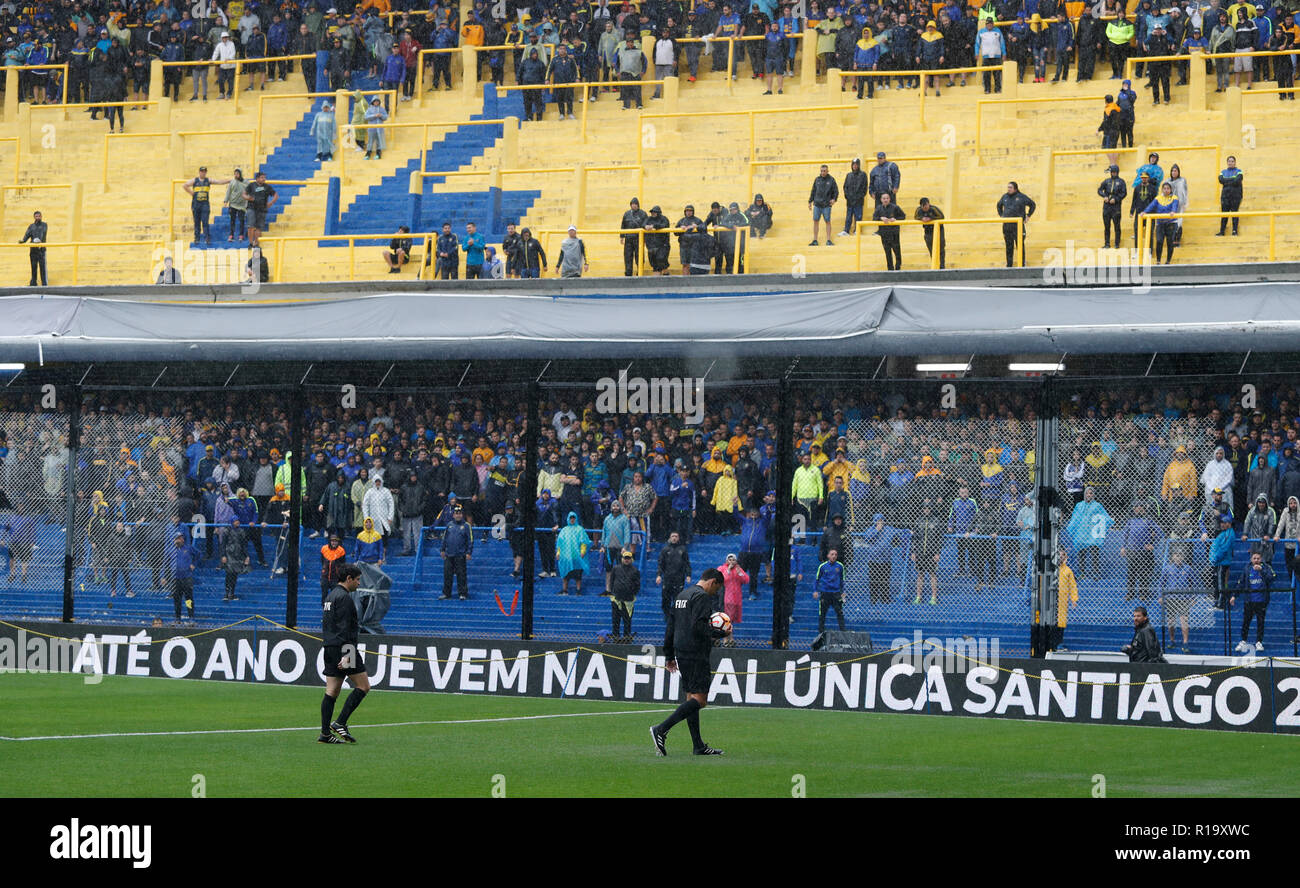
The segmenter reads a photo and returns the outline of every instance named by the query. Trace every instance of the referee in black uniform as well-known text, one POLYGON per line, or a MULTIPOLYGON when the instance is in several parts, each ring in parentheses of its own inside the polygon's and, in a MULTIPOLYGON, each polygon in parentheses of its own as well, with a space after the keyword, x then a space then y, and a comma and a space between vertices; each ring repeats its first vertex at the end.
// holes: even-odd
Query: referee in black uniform
POLYGON ((359 567, 349 564, 341 570, 339 583, 332 588, 323 605, 324 674, 326 679, 326 690, 321 706, 321 732, 317 742, 326 743, 357 742, 347 729, 347 721, 368 693, 370 685, 363 657, 358 650, 358 617, 351 595, 360 586, 361 572, 359 567), (337 721, 331 721, 337 699, 345 678, 354 686, 337 721))
POLYGON ((723 751, 710 747, 700 737, 699 710, 706 706, 711 677, 710 653, 715 639, 729 636, 732 632, 713 629, 709 619, 715 608, 714 596, 723 589, 723 575, 715 567, 703 571, 698 583, 682 591, 674 601, 664 640, 666 667, 670 673, 680 671, 682 686, 688 697, 666 720, 650 729, 657 755, 666 756, 665 742, 668 731, 680 721, 686 720, 692 737, 694 755, 721 755, 723 751))

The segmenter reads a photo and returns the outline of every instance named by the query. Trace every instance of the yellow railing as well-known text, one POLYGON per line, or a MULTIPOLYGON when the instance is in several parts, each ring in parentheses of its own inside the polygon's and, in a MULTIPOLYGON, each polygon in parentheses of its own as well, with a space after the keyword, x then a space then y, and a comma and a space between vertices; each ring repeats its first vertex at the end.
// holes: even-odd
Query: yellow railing
MULTIPOLYGON (((192 182, 190 178, 170 180, 169 195, 167 239, 169 243, 176 240, 176 215, 177 187, 192 182)), ((328 187, 328 180, 271 180, 266 181, 271 185, 307 187, 328 187)), ((210 209, 213 217, 220 215, 224 201, 215 199, 215 191, 210 200, 210 209)), ((253 180, 252 171, 245 181, 250 184, 253 180)), ((266 239, 267 235, 263 235, 262 240, 266 239)), ((222 186, 213 186, 217 188, 222 186)))
POLYGON ((1138 222, 1138 243, 1146 246, 1139 251, 1144 261, 1149 261, 1153 258, 1146 248, 1150 246, 1154 232, 1150 223, 1164 220, 1183 219, 1243 219, 1267 217, 1269 221, 1268 244, 1268 262, 1277 261, 1276 237, 1277 239, 1276 220, 1278 216, 1287 217, 1300 216, 1300 210, 1274 210, 1270 211, 1225 211, 1213 212, 1209 211, 1168 213, 1141 213, 1138 222))
MULTIPOLYGON (((754 167, 813 166, 840 164, 849 164, 854 160, 860 158, 844 157, 842 158, 793 159, 769 160, 749 160, 748 165, 747 195, 755 194, 754 175, 754 167)), ((945 154, 933 155, 907 155, 891 156, 886 159, 892 162, 899 163, 922 162, 940 162, 947 163, 953 160, 952 156, 945 154)), ((950 181, 945 201, 951 208, 953 201, 952 188, 955 183, 950 181)), ((955 172, 949 174, 949 179, 955 178, 955 172)), ((869 169, 863 169, 863 173, 869 173, 869 169)))
MULTIPOLYGON (((1233 59, 1241 57, 1262 57, 1287 55, 1294 56, 1297 52, 1289 50, 1280 51, 1270 50, 1258 50, 1224 53, 1212 53, 1204 52, 1199 54, 1199 58, 1206 60, 1219 59, 1233 59)), ((1192 55, 1167 55, 1143 57, 1134 56, 1127 58, 1125 66, 1125 78, 1133 79, 1136 64, 1144 64, 1152 62, 1174 61, 1191 61, 1192 55)))
POLYGON ((1054 218, 1056 181, 1056 161, 1057 157, 1076 156, 1109 155, 1133 153, 1137 155, 1137 160, 1144 161, 1151 152, 1162 153, 1201 151, 1213 151, 1215 155, 1215 169, 1219 170, 1222 151, 1219 145, 1173 145, 1166 146, 1084 149, 1053 149, 1044 156, 1045 170, 1045 180, 1039 208, 1045 221, 1054 218))
MULTIPOLYGON (((722 37, 674 38, 674 44, 699 43, 718 44, 726 42, 727 46, 727 62, 723 72, 726 77, 728 94, 734 93, 734 78, 731 72, 738 69, 739 62, 736 44, 740 42, 766 40, 766 35, 739 36, 722 37)), ((797 46, 802 43, 802 33, 798 39, 791 38, 797 46)))
POLYGON ((61 103, 38 103, 40 107, 55 106, 67 104, 67 96, 69 63, 59 63, 57 64, 33 65, 7 66, 5 70, 23 71, 42 70, 56 71, 62 74, 61 89, 61 103))
MULTIPOLYGON (((612 81, 576 81, 571 83, 551 84, 509 85, 497 87, 498 93, 517 91, 569 89, 580 91, 609 86, 632 87, 663 86, 666 81, 662 80, 612 81)), ((575 94, 581 96, 580 144, 587 144, 587 130, 588 108, 591 103, 590 96, 575 91, 575 94)))
POLYGON ((1062 102, 1073 103, 1090 103, 1095 105, 1105 99, 1103 95, 1095 96, 1066 96, 1023 98, 978 99, 976 103, 975 142, 975 152, 978 163, 982 148, 982 132, 983 110, 986 105, 1009 105, 1058 103, 1062 102))
MULTIPOLYGON (((348 259, 348 281, 356 281, 356 254, 358 241, 385 242, 393 237, 423 241, 418 269, 423 267, 423 256, 431 239, 435 241, 440 232, 417 232, 412 233, 333 235, 263 235, 260 239, 264 252, 268 243, 274 248, 268 260, 272 281, 281 281, 284 258, 284 248, 286 244, 305 242, 334 241, 347 241, 348 259)), ((381 279, 377 270, 375 278, 361 278, 364 280, 381 279)), ((414 255, 411 259, 411 264, 417 264, 414 255)))
POLYGON ((918 123, 924 129, 926 125, 925 110, 927 91, 924 87, 924 79, 930 77, 972 74, 978 75, 984 72, 1002 71, 1002 65, 977 65, 959 68, 925 69, 894 71, 879 70, 865 71, 849 71, 839 70, 838 75, 842 85, 845 79, 872 78, 911 77, 922 78, 922 87, 919 98, 918 123))
MULTIPOLYGON (((263 142, 265 102, 269 100, 291 100, 327 98, 333 100, 337 99, 337 92, 304 92, 300 93, 259 95, 256 131, 256 152, 260 155, 263 142)), ((361 90, 362 96, 377 95, 397 95, 395 90, 376 90, 361 90)), ((390 111, 391 116, 397 116, 397 108, 398 102, 393 102, 390 111)), ((351 95, 355 91, 347 90, 347 94, 351 95)))
MULTIPOLYGON (((222 66, 230 64, 234 64, 233 93, 231 103, 235 112, 239 111, 241 88, 241 79, 245 65, 268 64, 274 62, 284 62, 316 58, 316 54, 304 54, 300 55, 267 57, 260 59, 239 58, 229 61, 199 60, 175 62, 160 62, 165 74, 166 68, 173 68, 182 69, 203 66, 222 66)), ((154 88, 151 81, 151 89, 154 88)))
MULTIPOLYGON (((636 234, 638 243, 637 256, 638 276, 645 276, 648 265, 646 259, 645 238, 647 234, 669 236, 680 234, 691 229, 669 227, 648 232, 644 229, 631 230, 617 229, 580 229, 579 236, 585 240, 588 237, 618 236, 620 240, 617 256, 622 257, 621 237, 636 234)), ((736 235, 733 245, 732 268, 739 270, 743 261, 749 254, 749 245, 748 224, 734 229, 736 235)), ((552 257, 551 240, 556 235, 567 235, 567 229, 535 229, 531 232, 542 241, 542 248, 552 257)), ((552 263, 554 273, 558 276, 560 272, 558 259, 552 263)), ((713 233, 718 233, 721 229, 714 227, 713 233)), ((686 263, 681 261, 680 265, 684 267, 686 263)))
POLYGON ((928 267, 934 270, 940 269, 940 260, 944 251, 944 229, 950 226, 971 225, 998 225, 1001 234, 1001 225, 1014 224, 1017 229, 1017 239, 1018 265, 1023 268, 1026 263, 1023 249, 1024 243, 1024 221, 1019 218, 990 217, 967 219, 944 219, 926 223, 915 219, 890 221, 865 219, 857 224, 854 235, 855 245, 855 270, 862 272, 862 236, 876 236, 876 226, 917 227, 931 225, 935 227, 933 234, 933 246, 928 267))
MULTIPOLYGON (((343 124, 338 134, 338 151, 334 153, 334 160, 338 160, 338 179, 345 185, 352 180, 347 171, 347 155, 356 144, 356 130, 383 130, 386 134, 396 130, 420 130, 425 136, 421 138, 428 139, 429 129, 434 124, 411 124, 406 124, 343 124)), ((395 94, 394 90, 389 90, 390 94, 395 94)))
MULTIPOLYGON (((1241 91, 1242 97, 1285 94, 1293 94, 1300 90, 1298 87, 1284 88, 1258 88, 1251 86, 1246 89, 1241 91)), ((1300 53, 1295 53, 1291 55, 1300 55, 1300 53)))
MULTIPOLYGON (((163 248, 159 241, 145 240, 116 240, 84 241, 70 242, 49 242, 39 245, 49 251, 57 252, 71 250, 71 285, 76 287, 79 283, 81 253, 82 249, 97 248, 112 248, 114 252, 109 261, 116 268, 121 268, 124 263, 121 254, 123 247, 133 247, 150 250, 150 264, 163 248)), ((26 250, 33 246, 28 243, 19 244, 0 242, 0 247, 10 250, 26 250)), ((49 254, 47 251, 47 267, 57 276, 68 269, 48 260, 49 254)))

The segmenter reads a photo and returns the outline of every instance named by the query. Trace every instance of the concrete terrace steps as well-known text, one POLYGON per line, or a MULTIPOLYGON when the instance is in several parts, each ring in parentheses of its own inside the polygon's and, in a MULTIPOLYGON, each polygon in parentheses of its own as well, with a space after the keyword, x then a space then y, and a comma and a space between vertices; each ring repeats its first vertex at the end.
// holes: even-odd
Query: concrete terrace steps
MULTIPOLYGON (((1014 177, 1042 206, 1042 153, 1048 133, 1057 148, 1095 148, 1099 109, 1088 103, 1026 106, 1009 126, 1000 107, 986 107, 982 156, 973 156, 975 103, 984 93, 974 84, 926 97, 926 129, 916 126, 919 90, 878 90, 874 99, 875 133, 868 146, 858 138, 854 111, 759 117, 759 158, 863 157, 868 165, 876 147, 895 155, 941 153, 944 139, 959 152, 961 181, 955 205, 942 207, 950 217, 990 216, 1003 182, 1014 177)), ((745 191, 748 124, 746 117, 704 117, 678 120, 676 135, 655 127, 656 146, 645 150, 647 188, 639 196, 646 206, 658 202, 675 222, 682 204, 752 199, 745 191)), ((159 142, 129 139, 114 143, 111 171, 115 187, 129 171, 131 188, 117 187, 101 198, 87 193, 82 236, 135 238, 144 243, 165 234, 167 215, 160 184, 159 142)), ((582 157, 592 163, 631 162, 642 134, 611 93, 587 107, 589 132, 585 147, 577 137, 577 121, 557 121, 551 104, 543 122, 524 122, 519 133, 517 163, 524 167, 565 166, 582 157)), ((815 251, 808 247, 807 189, 812 167, 757 170, 754 185, 777 209, 776 227, 751 253, 750 270, 784 272, 801 253, 810 272, 852 269, 852 249, 845 243, 815 251)), ((1030 224, 1030 260, 1070 239, 1097 240, 1096 188, 1106 161, 1097 158, 1064 158, 1057 164, 1052 219, 1041 213, 1030 224)), ((1254 128, 1255 146, 1242 159, 1249 181, 1279 183, 1284 193, 1296 187, 1288 165, 1290 145, 1300 139, 1300 123, 1289 106, 1262 96, 1243 100, 1244 118, 1254 128)), ((826 102, 826 84, 805 89, 792 77, 783 96, 761 96, 764 86, 750 78, 746 59, 731 93, 720 75, 708 71, 695 83, 681 83, 680 111, 792 107, 826 102)), ((1191 116, 1185 109, 1186 87, 1175 87, 1172 106, 1152 107, 1149 91, 1138 90, 1138 145, 1213 143, 1221 133, 1221 95, 1208 93, 1209 113, 1191 116)), ((59 127, 59 152, 37 150, 24 160, 24 181, 65 180, 73 168, 97 179, 105 124, 59 127)), ((505 190, 533 187, 522 222, 533 227, 562 229, 573 221, 572 180, 557 174, 531 182, 507 176, 505 190)), ((266 102, 263 148, 294 164, 314 156, 314 145, 297 136, 310 121, 305 101, 266 102)), ((1266 222, 1248 224, 1242 239, 1213 240, 1214 219, 1192 222, 1177 261, 1210 261, 1238 254, 1267 255, 1266 222)), ((614 227, 635 187, 626 175, 591 173, 584 215, 575 222, 586 229, 614 227)), ((172 113, 174 129, 254 127, 257 103, 243 103, 237 116, 227 103, 189 103, 184 94, 172 113)), ((275 220, 272 234, 320 234, 327 189, 315 186, 300 192, 275 220)), ((948 236, 949 265, 1001 265, 1001 250, 993 231, 953 227, 948 236)), ((54 234, 58 229, 60 194, 46 190, 9 191, 1 236, 17 239, 37 204, 45 207, 54 234)), ((443 216, 440 204, 481 214, 481 178, 426 183, 426 219, 443 216)), ((399 120, 468 118, 486 108, 456 92, 426 94, 422 108, 404 102, 399 120)), ((296 245, 284 276, 327 276, 347 267, 347 251, 303 245, 296 245)), ((1212 155, 1199 151, 1179 160, 1190 182, 1194 211, 1217 207, 1212 155)), ((1086 84, 1018 84, 1021 97, 1099 95, 1118 86, 1106 75, 1086 84)), ((238 152, 233 146, 199 141, 186 147, 186 171, 206 159, 214 177, 222 177, 238 152)), ((911 214, 916 196, 941 194, 937 168, 904 166, 903 206, 911 214)), ((621 274, 621 251, 613 235, 587 238, 595 274, 621 274)), ((342 193, 345 207, 382 180, 354 154, 347 165, 356 178, 342 193)), ((103 257, 82 257, 83 277, 110 282, 125 271, 106 251, 103 257)), ((919 231, 903 232, 905 267, 925 264, 919 231)), ((21 249, 0 253, 6 276, 25 280, 27 258, 21 249)), ((485 170, 500 162, 499 145, 492 145, 457 168, 485 170)), ((863 269, 879 269, 879 242, 872 236, 863 238, 863 269)), ((520 93, 499 96, 493 116, 522 113, 520 93)), ((1278 248, 1295 249, 1290 219, 1277 220, 1278 248)), ((178 191, 175 221, 188 238, 188 199, 178 191)), ((128 112, 128 131, 150 131, 149 112, 128 112)), ((323 181, 338 168, 335 161, 300 177, 323 181)), ((266 95, 301 89, 299 81, 269 86, 266 95)), ((214 237, 224 242, 224 220, 214 216, 214 237)), ((395 227, 386 211, 381 226, 385 239, 395 227)), ((1129 182, 1133 160, 1125 156, 1120 163, 1129 182)), ((645 92, 645 112, 662 107, 645 92)), ((397 158, 400 136, 391 137, 389 149, 397 158)), ((833 220, 837 232, 842 222, 842 203, 833 220)), ((857 104, 851 93, 842 93, 843 104, 857 104)), ((405 198, 407 182, 393 182, 405 198)))

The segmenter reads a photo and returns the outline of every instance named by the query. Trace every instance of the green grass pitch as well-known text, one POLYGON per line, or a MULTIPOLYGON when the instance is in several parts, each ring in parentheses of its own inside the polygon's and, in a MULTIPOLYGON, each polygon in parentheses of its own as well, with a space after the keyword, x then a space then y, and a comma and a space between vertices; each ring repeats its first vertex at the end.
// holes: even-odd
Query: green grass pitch
POLYGON ((351 721, 358 745, 328 746, 315 743, 321 691, 313 688, 109 676, 93 685, 74 675, 0 674, 1 734, 8 738, 103 734, 115 736, 0 741, 0 796, 189 796, 199 780, 209 797, 390 796, 531 796, 785 796, 801 786, 808 796, 1090 796, 1096 774, 1104 775, 1108 796, 1294 796, 1300 793, 1300 738, 1125 726, 1070 725, 968 718, 711 707, 701 714, 705 740, 727 751, 721 758, 693 758, 684 723, 670 734, 668 759, 654 756, 647 727, 662 718, 663 705, 400 692, 372 692, 351 721))

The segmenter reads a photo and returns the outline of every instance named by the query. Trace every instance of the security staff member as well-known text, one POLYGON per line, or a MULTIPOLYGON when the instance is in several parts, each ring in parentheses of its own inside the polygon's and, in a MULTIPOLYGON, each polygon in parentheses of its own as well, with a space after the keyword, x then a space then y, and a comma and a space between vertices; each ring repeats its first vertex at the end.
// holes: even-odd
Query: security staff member
POLYGON ((633 233, 620 235, 623 245, 623 252, 625 267, 625 276, 633 276, 639 274, 640 258, 640 238, 636 232, 643 229, 647 222, 648 216, 640 207, 639 200, 635 197, 630 200, 630 209, 623 214, 619 227, 624 231, 633 233))
MULTIPOLYGON (((1036 210, 1035 202, 1019 190, 1017 182, 1008 182, 1006 193, 999 198, 996 207, 998 215, 1003 218, 1018 218, 1022 220, 1020 227, 1019 247, 1021 266, 1025 264, 1024 252, 1027 235, 1027 221, 1036 210)), ((1003 232, 1006 251, 1006 267, 1013 267, 1017 244, 1017 225, 1013 223, 1003 223, 1003 232)))
POLYGON ((341 570, 339 584, 333 588, 323 604, 322 635, 326 687, 321 706, 321 731, 317 743, 357 742, 347 729, 347 720, 368 694, 370 684, 363 657, 358 647, 359 622, 352 595, 360 585, 361 569, 355 565, 348 565, 341 570), (338 720, 332 721, 335 705, 345 677, 353 686, 338 720))
POLYGON ((615 642, 630 643, 632 638, 632 614, 641 581, 641 575, 634 562, 634 553, 629 549, 622 549, 620 563, 613 566, 606 576, 606 593, 610 598, 612 613, 613 636, 615 642))
POLYGON ((671 674, 680 670, 682 686, 687 698, 667 719, 650 729, 657 755, 666 756, 665 740, 670 729, 680 721, 687 721, 693 743, 693 753, 697 755, 722 755, 722 750, 711 747, 700 736, 699 711, 706 706, 711 677, 710 654, 714 639, 730 636, 731 630, 713 629, 710 618, 715 609, 715 596, 723 589, 723 575, 715 567, 704 571, 699 582, 682 592, 673 603, 672 616, 665 631, 664 648, 667 669, 671 674))
POLYGON ((452 523, 447 527, 442 540, 441 554, 444 562, 444 581, 442 599, 450 599, 452 595, 453 577, 459 589, 459 599, 464 600, 469 598, 467 576, 467 560, 472 557, 473 541, 472 528, 465 522, 463 508, 459 503, 454 507, 452 523))
POLYGON ((1120 246, 1123 203, 1128 194, 1126 182, 1119 176, 1119 167, 1113 164, 1108 167, 1109 177, 1103 181, 1096 192, 1103 200, 1102 214, 1105 237, 1104 248, 1110 248, 1111 244, 1110 232, 1113 225, 1115 237, 1114 241, 1116 248, 1120 246))
POLYGON ((673 603, 690 580, 691 565, 688 550, 677 530, 670 532, 667 545, 661 550, 658 561, 658 571, 655 582, 662 586, 661 607, 668 625, 672 624, 673 603))
POLYGON ((28 226, 20 243, 29 243, 34 244, 29 250, 31 273, 30 286, 37 286, 38 271, 40 278, 40 282, 42 286, 48 285, 46 270, 46 248, 42 245, 47 242, 47 225, 43 222, 41 213, 38 211, 33 214, 34 221, 28 226), (43 246, 34 246, 38 244, 43 246))

